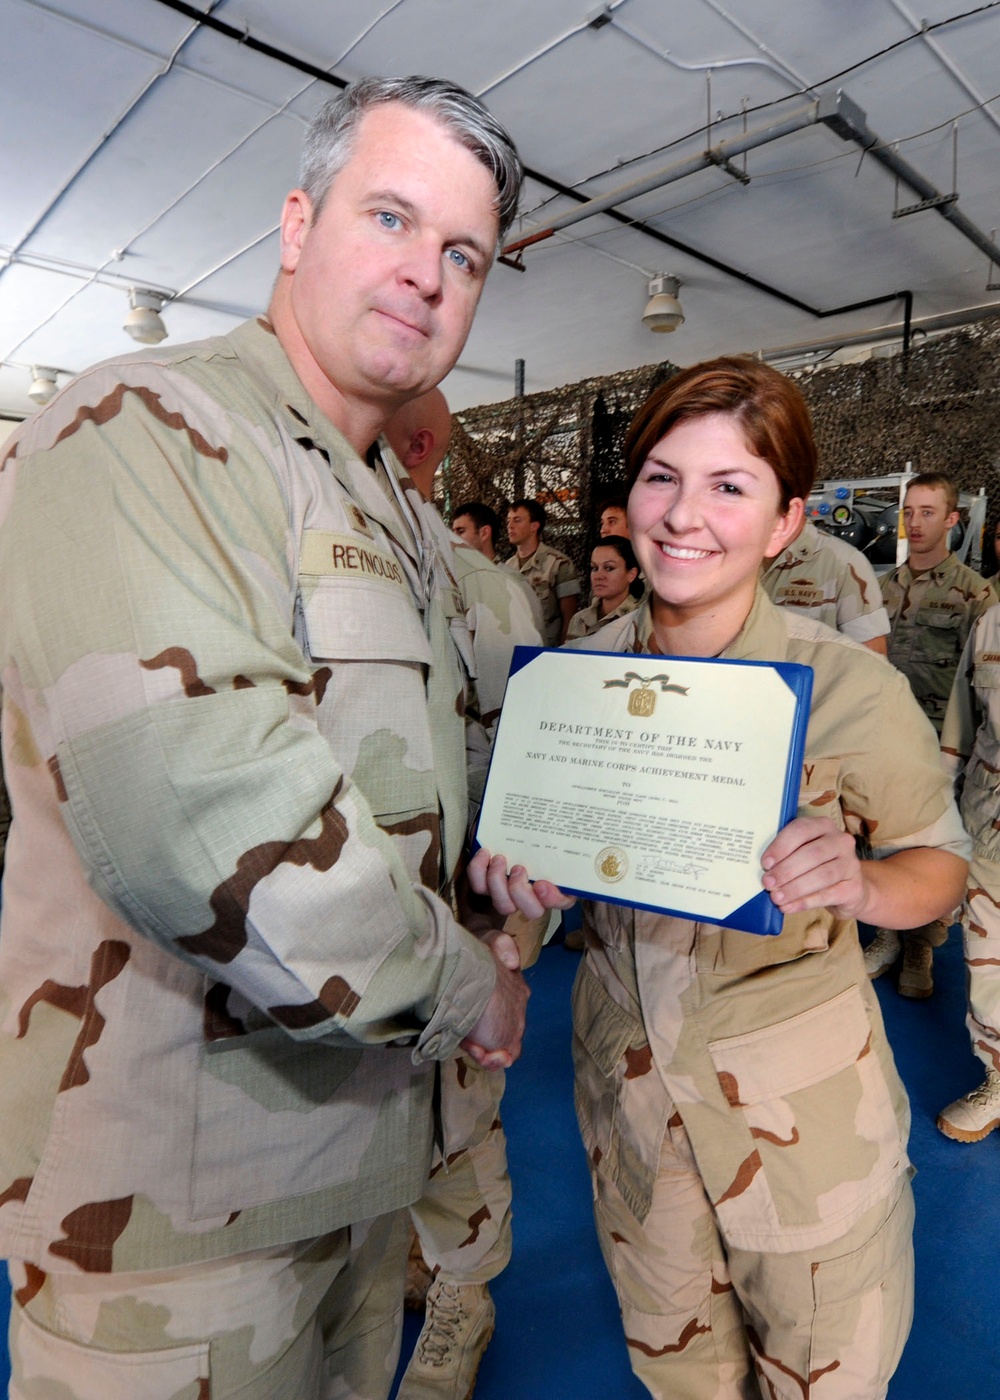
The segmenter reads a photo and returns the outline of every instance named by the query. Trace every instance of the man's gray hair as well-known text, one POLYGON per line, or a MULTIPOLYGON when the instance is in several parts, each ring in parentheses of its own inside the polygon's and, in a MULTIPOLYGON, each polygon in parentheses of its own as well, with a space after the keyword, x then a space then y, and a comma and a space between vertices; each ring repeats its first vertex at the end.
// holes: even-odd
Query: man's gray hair
POLYGON ((358 127, 364 115, 375 106, 398 102, 434 117, 491 172, 497 190, 496 207, 499 223, 499 241, 503 240, 515 217, 524 170, 515 145, 504 128, 476 97, 447 80, 418 76, 396 79, 370 77, 357 81, 344 92, 328 100, 312 120, 304 138, 300 170, 300 185, 312 201, 315 218, 320 214, 332 182, 351 157, 358 127))

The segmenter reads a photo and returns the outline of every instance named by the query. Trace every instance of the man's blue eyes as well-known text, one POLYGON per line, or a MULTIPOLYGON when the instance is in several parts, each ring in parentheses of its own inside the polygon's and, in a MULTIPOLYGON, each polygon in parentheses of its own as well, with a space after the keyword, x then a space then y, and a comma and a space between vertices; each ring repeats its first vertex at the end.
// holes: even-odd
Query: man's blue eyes
MULTIPOLYGON (((402 220, 399 215, 387 210, 381 210, 376 212, 376 217, 381 227, 389 231, 395 231, 403 226, 402 220)), ((459 270, 472 270, 473 265, 467 255, 456 248, 446 250, 445 256, 459 270)))

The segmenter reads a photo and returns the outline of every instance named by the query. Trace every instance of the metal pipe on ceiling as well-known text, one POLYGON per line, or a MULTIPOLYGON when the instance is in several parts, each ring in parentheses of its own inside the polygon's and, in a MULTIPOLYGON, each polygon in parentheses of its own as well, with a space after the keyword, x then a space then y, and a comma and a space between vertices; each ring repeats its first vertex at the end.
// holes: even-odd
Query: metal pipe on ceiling
POLYGON ((508 244, 503 251, 505 257, 548 238, 557 231, 623 203, 659 189, 714 165, 722 165, 745 152, 815 124, 819 119, 819 101, 813 101, 781 118, 722 142, 672 165, 618 187, 604 195, 593 197, 577 208, 557 217, 531 233, 508 244))
MULTIPOLYGON (((752 66, 765 68, 790 86, 797 95, 809 90, 809 85, 776 59, 757 55, 769 52, 764 44, 751 38, 758 53, 744 57, 707 60, 690 62, 680 59, 668 49, 664 49, 634 26, 624 22, 616 16, 609 16, 609 22, 617 32, 665 63, 679 71, 698 73, 714 73, 722 70, 752 66)), ((722 17, 733 23, 732 16, 722 12, 722 17)), ((745 38, 749 36, 741 30, 745 38)))
POLYGON ((506 257, 544 240, 557 231, 715 165, 724 166, 736 156, 813 125, 823 124, 844 140, 853 141, 892 172, 946 218, 994 263, 1000 267, 1000 248, 951 203, 943 203, 945 197, 898 153, 880 143, 878 136, 867 127, 864 112, 840 89, 822 94, 819 99, 792 111, 787 117, 739 135, 677 163, 591 199, 505 246, 502 253, 506 257))
MULTIPOLYGON (((615 206, 683 178, 710 165, 726 166, 733 157, 814 124, 824 124, 842 139, 853 141, 910 186, 918 196, 950 221, 995 264, 1000 267, 1000 248, 949 202, 924 177, 896 153, 879 144, 877 136, 867 127, 863 111, 838 89, 792 112, 783 120, 747 132, 656 173, 589 200, 503 248, 505 259, 552 236, 556 232, 601 212, 627 219, 615 206)), ((913 300, 911 289, 831 308, 818 309, 771 288, 761 288, 819 318, 845 314, 899 298, 904 299, 903 350, 909 350, 913 300)))
POLYGON ((822 97, 820 120, 840 137, 857 145, 906 184, 924 201, 952 224, 994 264, 1000 267, 1000 248, 961 211, 954 202, 950 202, 918 171, 890 147, 880 143, 878 136, 867 126, 864 112, 842 92, 822 97))
MULTIPOLYGON (((787 357, 815 354, 831 353, 845 347, 883 343, 901 339, 906 331, 906 320, 844 334, 822 341, 801 342, 780 347, 760 348, 752 353, 771 363, 787 357)), ((910 322, 910 334, 933 334, 1000 317, 1000 303, 983 303, 975 307, 918 319, 910 322)))

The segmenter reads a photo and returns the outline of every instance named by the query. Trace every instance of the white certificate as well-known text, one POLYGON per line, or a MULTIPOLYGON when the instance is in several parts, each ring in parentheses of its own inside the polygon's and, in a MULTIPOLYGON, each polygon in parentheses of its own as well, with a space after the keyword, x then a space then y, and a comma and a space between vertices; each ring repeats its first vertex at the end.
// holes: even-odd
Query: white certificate
POLYGON ((762 933, 780 933, 782 915, 761 886, 761 855, 781 827, 795 814, 811 689, 812 670, 804 666, 518 647, 512 663, 477 833, 481 845, 573 893, 762 933))

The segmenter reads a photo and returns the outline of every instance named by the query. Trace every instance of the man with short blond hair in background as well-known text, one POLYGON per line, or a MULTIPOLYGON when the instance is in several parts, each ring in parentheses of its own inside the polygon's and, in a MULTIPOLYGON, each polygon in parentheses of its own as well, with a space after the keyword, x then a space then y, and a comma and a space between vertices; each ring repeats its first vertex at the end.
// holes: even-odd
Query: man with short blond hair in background
POLYGON ((537 595, 543 612, 545 642, 546 646, 559 646, 565 639, 569 623, 579 604, 581 587, 577 569, 568 556, 545 543, 542 538, 547 518, 545 508, 538 500, 523 498, 513 502, 508 510, 507 534, 516 551, 503 562, 504 568, 518 573, 530 583, 537 595))
MULTIPOLYGON (((907 676, 916 699, 940 737, 952 685, 963 649, 976 620, 998 600, 990 585, 950 551, 949 532, 959 523, 958 488, 952 479, 942 473, 916 474, 906 489, 902 513, 909 546, 909 559, 879 580, 890 623, 887 658, 907 676)), ((913 930, 879 929, 864 953, 868 975, 875 979, 894 965, 902 949, 903 960, 898 983, 900 995, 923 1000, 933 993, 933 949, 946 941, 949 924, 940 919, 913 930)))

